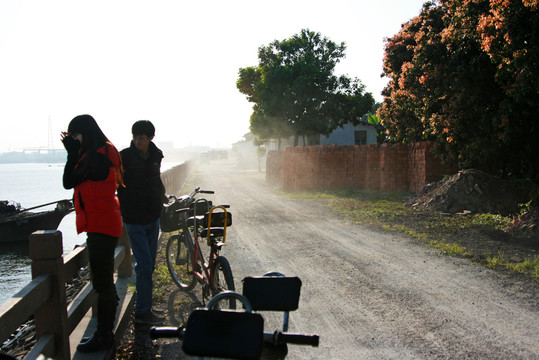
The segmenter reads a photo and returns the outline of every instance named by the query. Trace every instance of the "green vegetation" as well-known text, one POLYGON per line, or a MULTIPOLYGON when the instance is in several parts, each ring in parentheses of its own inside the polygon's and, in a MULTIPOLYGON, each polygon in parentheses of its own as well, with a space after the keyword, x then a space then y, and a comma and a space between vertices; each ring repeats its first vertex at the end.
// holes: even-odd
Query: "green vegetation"
POLYGON ((435 241, 434 240, 430 242, 430 245, 442 251, 444 254, 452 256, 470 256, 472 255, 470 251, 469 251, 465 248, 455 243, 449 244, 443 242, 435 241))
POLYGON ((529 258, 516 262, 507 259, 505 255, 501 251, 495 256, 486 256, 487 267, 493 269, 500 267, 505 268, 517 273, 528 274, 534 279, 539 281, 539 258, 537 257, 530 259, 529 258))
POLYGON ((153 277, 154 285, 153 297, 154 301, 159 302, 165 302, 168 295, 169 297, 168 286, 174 284, 171 277, 167 267, 166 258, 166 245, 171 233, 162 233, 160 239, 160 244, 158 253, 157 257, 156 266, 153 277))
POLYGON ((350 122, 357 124, 360 118, 372 109, 374 102, 372 94, 365 92, 365 88, 359 79, 343 75, 337 76, 334 71, 337 64, 345 55, 345 42, 338 44, 317 33, 304 29, 300 33, 281 41, 276 40, 266 46, 259 47, 258 53, 259 65, 239 69, 239 77, 236 84, 239 91, 246 96, 247 100, 253 103, 253 112, 250 119, 250 131, 262 140, 287 138, 294 135, 297 146, 299 137, 303 137, 304 143, 307 136, 330 133, 336 128, 350 122))
POLYGON ((509 260, 507 255, 500 251, 496 256, 490 255, 491 250, 501 244, 483 240, 491 234, 502 234, 512 222, 510 218, 492 214, 452 215, 417 210, 405 205, 404 200, 408 194, 400 192, 389 192, 362 190, 341 189, 341 190, 318 192, 289 192, 283 193, 293 198, 323 200, 338 214, 357 224, 373 227, 380 230, 398 232, 420 241, 438 250, 443 254, 451 256, 467 257, 473 261, 484 265, 490 268, 502 268, 517 273, 527 274, 535 280, 539 280, 539 256, 522 259, 515 257, 509 260))

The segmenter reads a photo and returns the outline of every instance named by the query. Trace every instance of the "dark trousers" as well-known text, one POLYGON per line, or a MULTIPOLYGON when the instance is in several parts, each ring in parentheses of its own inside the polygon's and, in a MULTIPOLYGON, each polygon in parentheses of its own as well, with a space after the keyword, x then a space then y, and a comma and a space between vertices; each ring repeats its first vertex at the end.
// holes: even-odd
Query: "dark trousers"
POLYGON ((108 332, 113 331, 118 299, 113 277, 114 271, 114 253, 119 238, 99 233, 87 233, 87 244, 89 255, 89 261, 92 285, 98 296, 97 305, 97 330, 103 332, 108 332))

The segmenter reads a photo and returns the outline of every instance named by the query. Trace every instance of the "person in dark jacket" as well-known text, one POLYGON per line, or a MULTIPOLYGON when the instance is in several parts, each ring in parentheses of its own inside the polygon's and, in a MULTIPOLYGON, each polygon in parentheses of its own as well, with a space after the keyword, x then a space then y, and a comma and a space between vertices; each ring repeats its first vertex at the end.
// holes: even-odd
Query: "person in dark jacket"
POLYGON ((120 155, 116 149, 103 133, 92 116, 88 115, 81 115, 72 119, 66 132, 62 132, 61 137, 68 154, 63 176, 63 186, 67 189, 74 189, 74 201, 77 233, 86 232, 92 285, 97 294, 97 329, 92 337, 83 339, 76 349, 82 352, 89 352, 110 349, 114 347, 114 337, 113 330, 118 298, 113 278, 114 270, 114 253, 118 240, 122 233, 122 224, 118 199, 116 195, 116 189, 121 183, 121 166, 120 155))
POLYGON ((141 120, 134 123, 132 127, 133 139, 129 148, 124 149, 120 152, 124 169, 124 187, 118 189, 122 216, 128 234, 135 259, 136 285, 135 323, 151 325, 161 325, 165 319, 152 312, 152 301, 153 285, 152 276, 155 268, 159 231, 159 220, 165 197, 165 190, 160 175, 161 162, 163 158, 162 152, 152 141, 155 134, 155 128, 149 120, 141 120))

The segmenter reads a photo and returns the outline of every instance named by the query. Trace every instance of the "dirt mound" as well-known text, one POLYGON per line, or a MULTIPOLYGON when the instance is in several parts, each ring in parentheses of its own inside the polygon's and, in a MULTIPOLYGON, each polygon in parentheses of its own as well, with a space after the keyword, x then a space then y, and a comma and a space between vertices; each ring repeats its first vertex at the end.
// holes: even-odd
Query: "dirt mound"
POLYGON ((535 237, 539 242, 539 210, 536 208, 528 210, 519 216, 514 218, 508 230, 513 236, 520 238, 531 238, 535 237))
POLYGON ((519 205, 528 201, 524 191, 514 186, 509 182, 490 175, 478 170, 469 169, 460 171, 446 180, 443 180, 436 183, 428 184, 419 195, 419 196, 408 203, 415 208, 438 211, 448 213, 463 213, 461 212, 501 214, 505 216, 509 216, 517 214, 519 210, 519 205))

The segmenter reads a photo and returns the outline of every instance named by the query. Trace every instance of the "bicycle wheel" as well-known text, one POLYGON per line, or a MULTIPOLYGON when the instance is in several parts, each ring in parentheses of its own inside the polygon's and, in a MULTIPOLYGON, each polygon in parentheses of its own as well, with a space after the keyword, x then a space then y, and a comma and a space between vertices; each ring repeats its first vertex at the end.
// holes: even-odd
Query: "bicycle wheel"
MULTIPOLYGON (((215 295, 226 290, 235 291, 235 289, 232 272, 231 268, 227 259, 222 256, 218 256, 215 260, 213 267, 213 276, 214 288, 211 295, 215 295)), ((221 300, 218 305, 220 309, 221 308, 236 309, 236 300, 231 298, 229 299, 221 300)))
POLYGON ((196 280, 193 268, 193 256, 192 245, 188 244, 185 234, 181 233, 180 234, 171 236, 168 241, 166 251, 166 259, 169 272, 173 280, 180 289, 186 291, 191 290, 196 284, 196 280))

